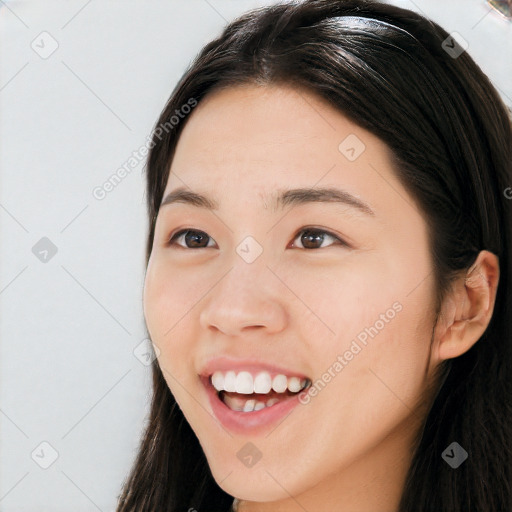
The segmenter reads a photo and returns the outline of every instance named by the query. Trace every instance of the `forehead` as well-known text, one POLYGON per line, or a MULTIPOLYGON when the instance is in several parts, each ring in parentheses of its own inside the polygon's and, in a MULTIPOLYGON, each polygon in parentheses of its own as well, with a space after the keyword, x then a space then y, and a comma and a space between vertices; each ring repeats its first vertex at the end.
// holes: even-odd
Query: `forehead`
POLYGON ((396 205, 397 191, 401 186, 395 178, 386 144, 373 134, 354 123, 320 97, 308 91, 295 89, 288 86, 266 86, 245 85, 215 91, 202 100, 190 115, 178 141, 165 194, 179 187, 187 187, 195 191, 200 191, 211 197, 223 197, 228 200, 241 199, 258 202, 260 206, 266 201, 275 202, 278 190, 294 188, 333 187, 341 188, 356 197, 365 198, 365 202, 376 205, 392 198, 396 205))
POLYGON ((264 159, 265 155, 275 157, 279 153, 285 153, 290 156, 286 149, 292 145, 296 151, 303 147, 302 155, 311 152, 311 147, 301 145, 306 141, 314 141, 319 150, 336 149, 331 146, 343 133, 338 133, 341 122, 345 121, 342 130, 355 131, 358 127, 344 118, 342 114, 322 99, 308 91, 291 88, 290 86, 269 86, 241 85, 215 91, 202 100, 191 114, 182 133, 178 144, 182 151, 189 150, 189 142, 194 145, 194 154, 186 156, 200 158, 205 154, 230 154, 240 149, 257 153, 264 159))

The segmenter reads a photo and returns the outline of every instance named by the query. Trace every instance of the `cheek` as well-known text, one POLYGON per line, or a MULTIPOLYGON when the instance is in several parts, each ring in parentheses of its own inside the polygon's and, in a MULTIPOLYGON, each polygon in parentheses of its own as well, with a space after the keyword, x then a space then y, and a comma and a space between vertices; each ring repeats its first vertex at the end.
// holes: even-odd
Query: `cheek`
POLYGON ((146 325, 151 339, 160 351, 158 359, 158 364, 170 390, 179 406, 183 410, 190 410, 191 394, 196 393, 197 383, 193 383, 195 376, 189 370, 194 367, 192 357, 195 350, 194 345, 200 337, 199 333, 193 331, 191 319, 194 312, 193 306, 201 296, 200 291, 187 284, 171 266, 157 258, 153 258, 148 265, 144 286, 143 302, 146 325))
POLYGON ((393 432, 403 431, 404 436, 415 423, 417 417, 421 417, 420 402, 425 385, 424 371, 428 356, 429 337, 426 329, 421 333, 411 327, 417 319, 417 311, 405 306, 398 312, 388 308, 388 300, 383 300, 383 308, 375 305, 360 309, 347 307, 334 326, 337 333, 328 343, 316 346, 315 354, 314 383, 317 393, 306 407, 316 412, 305 416, 305 432, 316 431, 315 441, 305 438, 300 442, 310 443, 309 453, 313 460, 332 469, 339 466, 339 461, 350 461, 379 443, 393 432), (378 321, 380 312, 392 311, 396 314, 383 326, 378 321), (335 455, 328 451, 340 439, 344 439, 335 455), (329 418, 328 422, 318 422, 318 417, 329 418), (335 432, 332 425, 338 425, 335 432))
POLYGON ((309 353, 315 354, 314 377, 334 393, 330 398, 353 406, 353 413, 360 416, 361 407, 374 407, 376 398, 382 403, 391 403, 395 409, 404 408, 403 403, 409 404, 413 407, 425 384, 425 373, 430 347, 431 326, 429 307, 432 292, 430 280, 424 280, 419 286, 417 276, 423 273, 410 262, 397 262, 395 257, 389 265, 384 260, 363 262, 361 257, 352 265, 346 264, 337 274, 329 270, 323 278, 321 272, 301 272, 300 279, 295 278, 294 290, 302 289, 301 299, 316 314, 304 316, 301 322, 302 338, 307 341, 309 353))
POLYGON ((158 361, 166 379, 171 387, 173 379, 169 379, 169 373, 182 379, 180 372, 183 367, 183 358, 190 354, 191 350, 184 350, 191 347, 191 338, 195 337, 190 332, 190 323, 189 316, 193 314, 193 304, 197 302, 198 292, 194 292, 193 287, 185 285, 184 280, 179 278, 175 270, 155 257, 148 263, 144 285, 143 302, 144 315, 148 332, 152 341, 160 350, 158 361), (188 336, 184 336, 184 329, 187 329, 188 336))
POLYGON ((164 332, 164 323, 167 324, 167 318, 166 311, 172 312, 172 308, 167 307, 169 299, 168 294, 169 289, 166 285, 167 278, 161 275, 164 270, 158 263, 158 261, 152 256, 148 264, 144 283, 143 304, 143 310, 147 328, 154 344, 160 345, 161 338, 164 332))
POLYGON ((187 314, 192 310, 193 306, 201 296, 196 283, 191 283, 184 279, 182 273, 178 272, 161 257, 152 257, 147 268, 144 284, 143 307, 146 324, 154 342, 172 337, 173 332, 178 329, 180 325, 187 322, 187 314))

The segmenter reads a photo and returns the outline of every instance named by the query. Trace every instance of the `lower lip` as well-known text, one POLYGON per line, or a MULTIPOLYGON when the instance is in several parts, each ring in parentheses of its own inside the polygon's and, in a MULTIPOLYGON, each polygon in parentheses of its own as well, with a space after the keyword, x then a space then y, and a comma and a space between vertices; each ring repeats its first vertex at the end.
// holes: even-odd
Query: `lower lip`
POLYGON ((232 410, 220 399, 217 392, 213 387, 207 377, 201 377, 201 380, 206 390, 213 412, 222 425, 232 432, 244 435, 255 435, 263 433, 292 411, 299 403, 299 393, 283 401, 277 403, 270 407, 266 407, 257 411, 247 412, 232 410))

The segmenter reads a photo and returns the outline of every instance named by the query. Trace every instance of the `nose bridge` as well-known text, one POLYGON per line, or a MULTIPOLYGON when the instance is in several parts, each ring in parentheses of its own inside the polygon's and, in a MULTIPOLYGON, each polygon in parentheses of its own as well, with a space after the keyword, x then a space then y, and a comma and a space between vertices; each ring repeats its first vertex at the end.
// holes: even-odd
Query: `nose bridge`
POLYGON ((279 281, 267 267, 268 262, 263 252, 257 253, 257 248, 253 240, 244 239, 236 249, 236 253, 228 262, 229 268, 212 288, 205 301, 200 316, 200 322, 203 328, 215 328, 227 334, 234 335, 249 327, 263 327, 273 332, 283 329, 286 316, 284 305, 281 300, 282 295, 278 289, 279 281))

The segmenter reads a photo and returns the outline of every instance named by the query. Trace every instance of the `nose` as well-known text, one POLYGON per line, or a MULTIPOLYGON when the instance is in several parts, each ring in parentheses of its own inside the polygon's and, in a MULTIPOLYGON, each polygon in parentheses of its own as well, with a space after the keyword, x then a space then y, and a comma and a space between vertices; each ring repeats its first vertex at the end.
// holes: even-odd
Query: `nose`
POLYGON ((228 336, 241 336, 251 331, 264 330, 267 334, 279 332, 285 328, 287 316, 285 305, 283 301, 284 294, 280 288, 279 279, 264 265, 253 266, 243 262, 242 265, 235 264, 213 288, 202 302, 203 308, 200 314, 200 324, 203 329, 218 331, 228 336))

